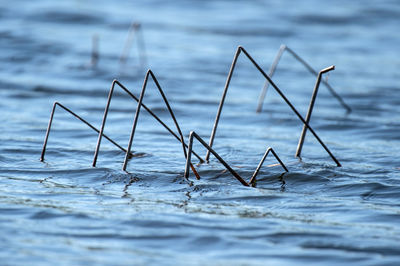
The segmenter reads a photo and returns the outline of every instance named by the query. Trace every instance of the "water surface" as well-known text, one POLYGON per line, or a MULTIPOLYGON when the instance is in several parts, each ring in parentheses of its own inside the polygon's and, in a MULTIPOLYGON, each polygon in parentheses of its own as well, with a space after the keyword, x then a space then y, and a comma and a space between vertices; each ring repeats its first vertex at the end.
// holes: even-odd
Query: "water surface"
MULTIPOLYGON (((0 108, 1 112, 0 151, 0 260, 2 265, 89 265, 163 264, 170 265, 246 265, 322 263, 326 264, 353 263, 365 265, 394 264, 400 260, 400 164, 398 159, 400 139, 399 56, 400 39, 398 34, 400 7, 397 1, 337 1, 330 3, 312 1, 294 6, 293 1, 134 1, 59 1, 39 0, 0 4, 0 108), (342 164, 338 168, 312 136, 307 134, 301 162, 293 157, 302 125, 276 92, 269 90, 262 114, 255 114, 257 98, 265 81, 245 57, 240 57, 226 100, 213 148, 243 176, 249 179, 267 147, 273 147, 290 171, 284 174, 270 157, 260 172, 256 188, 243 188, 214 158, 197 168, 202 179, 197 182, 191 174, 189 185, 183 178, 185 161, 180 144, 146 113, 141 113, 133 146, 136 155, 128 164, 128 173, 121 170, 125 154, 103 139, 97 167, 91 167, 97 134, 61 110, 57 109, 44 164, 38 161, 53 101, 59 101, 99 128, 111 82, 116 77, 138 97, 147 67, 153 70, 165 92, 186 137, 192 129, 208 140, 231 62, 237 46, 242 44, 266 72, 281 44, 286 44, 319 70, 331 65, 337 66, 328 76, 331 84, 353 110, 349 115, 329 93, 325 87, 321 86, 311 124, 342 164), (125 66, 121 67, 119 59, 132 20, 142 23, 148 63, 140 67, 136 43, 125 66), (99 37, 100 58, 96 68, 90 68, 91 40, 96 33, 99 37)), ((288 54, 284 54, 273 80, 304 116, 316 79, 288 54)), ((105 133, 122 145, 127 146, 136 104, 119 90, 112 102, 105 133)), ((150 82, 144 101, 173 129, 173 124, 154 84, 150 82)), ((206 151, 196 143, 193 148, 204 157, 206 151)))

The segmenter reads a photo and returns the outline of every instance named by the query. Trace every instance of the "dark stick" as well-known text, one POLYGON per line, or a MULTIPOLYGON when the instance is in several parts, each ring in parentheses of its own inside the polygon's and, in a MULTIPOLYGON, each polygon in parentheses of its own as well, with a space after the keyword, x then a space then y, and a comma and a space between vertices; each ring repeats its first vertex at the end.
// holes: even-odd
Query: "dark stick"
MULTIPOLYGON (((138 105, 136 109, 134 120, 132 127, 132 131, 131 132, 127 150, 128 153, 130 152, 135 131, 137 124, 138 119, 140 112, 140 110, 146 87, 149 75, 149 71, 148 71, 145 76, 145 77, 141 93, 139 98, 138 105)), ((128 154, 127 154, 126 154, 123 165, 123 170, 126 171, 127 164, 128 160, 128 154)))
MULTIPOLYGON (((216 117, 212 131, 209 142, 209 146, 212 147, 213 145, 214 140, 217 128, 222 110, 226 96, 229 86, 233 73, 235 67, 237 62, 238 57, 240 53, 240 49, 237 49, 226 81, 222 97, 221 98, 216 117)), ((210 150, 207 150, 206 156, 205 157, 205 161, 208 162, 209 160, 210 154, 210 150)))
MULTIPOLYGON (((281 57, 287 46, 282 44, 270 68, 269 74, 269 78, 270 76, 272 78, 274 74, 281 57)), ((269 84, 269 82, 265 82, 264 86, 261 93, 259 97, 258 104, 256 111, 258 113, 260 113, 262 110, 263 105, 266 95, 269 84)))
POLYGON ((253 184, 256 180, 256 176, 258 175, 259 171, 261 168, 270 151, 274 156, 285 171, 288 172, 288 170, 286 166, 284 164, 280 159, 273 149, 270 147, 268 147, 261 160, 249 182, 249 184, 253 184))
POLYGON ((249 59, 253 64, 259 71, 270 83, 276 91, 283 99, 292 110, 298 117, 306 127, 307 127, 317 140, 330 156, 335 163, 336 163, 339 168, 341 165, 334 155, 332 154, 328 148, 311 127, 304 119, 296 109, 291 103, 277 86, 268 76, 262 69, 248 53, 243 47, 239 46, 239 48, 249 59))
MULTIPOLYGON (((346 109, 349 114, 352 110, 344 101, 341 96, 336 93, 336 92, 330 85, 326 80, 322 80, 322 82, 328 89, 332 95, 333 96, 337 99, 342 106, 346 109)), ((316 77, 318 74, 318 72, 314 69, 303 59, 296 53, 291 49, 288 47, 286 47, 286 50, 290 53, 300 62, 308 69, 310 73, 314 74, 316 77)))
MULTIPOLYGON (((129 141, 127 151, 124 162, 123 166, 123 170, 126 171, 126 169, 129 157, 129 152, 130 152, 137 124, 143 99, 147 86, 149 75, 152 78, 169 112, 171 117, 173 120, 176 128, 180 137, 179 141, 180 140, 185 158, 187 158, 187 153, 183 136, 182 132, 178 123, 171 107, 157 79, 152 71, 148 70, 145 77, 142 89, 136 110, 135 116, 129 141)), ((200 178, 197 173, 193 165, 191 165, 193 171, 198 179, 200 178)))
MULTIPOLYGON (((278 64, 284 51, 287 51, 298 61, 311 73, 317 77, 318 76, 318 72, 311 67, 307 62, 291 49, 285 45, 281 45, 281 46, 271 66, 269 74, 269 77, 272 78, 278 64)), ((322 81, 322 82, 328 89, 332 96, 336 98, 339 102, 347 111, 349 114, 352 110, 344 101, 341 96, 337 93, 336 92, 327 81, 323 80, 322 81)), ((261 112, 262 110, 263 103, 266 95, 269 84, 268 80, 264 86, 258 100, 257 112, 261 112)))
POLYGON ((188 150, 188 155, 186 159, 185 173, 184 174, 185 179, 189 179, 189 166, 191 161, 191 157, 193 142, 195 137, 208 151, 209 151, 219 160, 221 164, 223 164, 226 169, 244 186, 248 186, 253 183, 269 152, 271 151, 280 164, 287 173, 289 171, 277 155, 272 148, 268 148, 261 160, 258 166, 252 176, 249 183, 248 183, 235 171, 226 163, 219 154, 208 145, 206 143, 198 134, 191 130, 189 137, 188 150))
POLYGON ((194 137, 210 152, 221 162, 224 166, 241 184, 245 186, 249 186, 249 185, 244 179, 240 177, 240 175, 229 166, 212 148, 193 131, 191 131, 189 136, 189 140, 188 155, 186 161, 185 171, 184 176, 187 180, 189 176, 189 165, 191 161, 191 154, 192 150, 193 140, 194 137))
MULTIPOLYGON (((108 97, 108 98, 106 106, 104 113, 102 124, 100 130, 101 134, 99 134, 98 142, 97 143, 93 162, 93 166, 96 166, 97 159, 100 147, 101 140, 105 125, 110 104, 115 86, 116 85, 117 85, 132 98, 137 102, 140 100, 134 95, 122 84, 117 80, 113 80, 108 97)), ((172 135, 179 141, 181 142, 181 138, 164 123, 153 111, 144 104, 142 102, 141 106, 154 118, 172 135)), ((199 162, 204 162, 202 158, 197 154, 193 152, 193 154, 201 161, 199 162)), ((187 147, 188 146, 184 143, 185 147, 187 147)))
MULTIPOLYGON (((228 76, 223 93, 217 113, 217 114, 210 138, 209 145, 212 149, 213 142, 215 137, 216 131, 221 113, 225 98, 227 93, 234 69, 236 65, 237 59, 242 51, 246 56, 258 70, 273 87, 276 91, 297 116, 301 121, 310 131, 336 164, 338 166, 342 166, 339 162, 324 143, 315 132, 304 119, 297 110, 282 92, 278 87, 271 79, 255 61, 248 53, 243 47, 239 46, 235 54, 228 76)), ((205 160, 208 161, 210 153, 208 150, 205 160)))
MULTIPOLYGON (((99 134, 100 131, 84 119, 66 107, 61 104, 57 102, 55 102, 53 106, 45 137, 45 138, 41 155, 40 160, 44 162, 44 158, 47 144, 51 128, 54 115, 57 106, 59 106, 66 111, 84 123, 99 134)), ((126 152, 126 150, 121 146, 114 141, 106 135, 102 135, 113 144, 123 151, 126 152)))
MULTIPOLYGON (((317 77, 317 79, 313 92, 309 106, 308 111, 306 115, 306 119, 305 120, 307 124, 309 124, 317 95, 322 75, 323 74, 335 69, 334 65, 329 67, 324 69, 320 71, 317 77)), ((296 152, 295 157, 300 157, 305 138, 306 134, 307 128, 304 124, 303 127, 297 148, 296 152)))

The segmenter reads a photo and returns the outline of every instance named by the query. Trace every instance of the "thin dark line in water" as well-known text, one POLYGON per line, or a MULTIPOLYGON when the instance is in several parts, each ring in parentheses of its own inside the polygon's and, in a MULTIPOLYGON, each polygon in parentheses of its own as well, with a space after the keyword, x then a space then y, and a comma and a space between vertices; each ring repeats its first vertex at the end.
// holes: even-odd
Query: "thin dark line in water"
MULTIPOLYGON (((318 72, 310 66, 307 62, 291 49, 285 45, 282 44, 270 68, 269 77, 272 78, 276 70, 278 64, 284 52, 287 51, 298 61, 311 73, 317 77, 318 76, 318 72)), ((347 111, 349 114, 352 110, 349 105, 346 104, 342 98, 331 86, 326 80, 322 80, 322 82, 328 89, 332 96, 336 98, 339 102, 347 111)), ((256 111, 258 113, 262 111, 263 104, 267 93, 268 88, 270 83, 266 80, 264 87, 263 87, 258 100, 258 105, 256 111)))
POLYGON ((189 137, 188 148, 188 154, 186 159, 186 163, 184 176, 187 180, 189 177, 189 165, 191 165, 191 156, 194 138, 195 138, 210 152, 217 158, 220 162, 242 185, 247 186, 253 185, 255 182, 260 169, 269 153, 271 152, 285 171, 288 172, 288 170, 284 164, 280 159, 273 149, 269 147, 264 154, 260 162, 252 176, 249 182, 247 182, 234 170, 229 166, 229 164, 224 161, 221 156, 206 143, 198 134, 191 130, 189 137))
POLYGON ((306 119, 303 118, 291 103, 277 86, 255 61, 243 47, 239 46, 236 52, 228 75, 223 93, 218 109, 217 114, 210 138, 210 143, 208 144, 192 130, 189 136, 189 143, 185 144, 182 132, 171 107, 154 73, 150 69, 146 73, 139 98, 135 96, 123 85, 117 80, 113 80, 109 93, 103 116, 102 122, 100 130, 97 129, 85 120, 64 106, 55 101, 46 134, 41 157, 41 161, 43 161, 49 135, 56 107, 59 106, 99 133, 94 156, 92 166, 96 166, 98 156, 102 138, 103 136, 119 148, 125 152, 125 157, 122 170, 126 171, 127 165, 129 160, 132 156, 131 149, 140 113, 142 107, 160 123, 170 133, 182 144, 183 151, 186 161, 184 177, 188 181, 189 173, 189 167, 191 168, 197 179, 201 179, 199 175, 191 162, 191 155, 194 154, 200 161, 200 163, 205 162, 192 150, 195 137, 207 150, 206 161, 207 163, 211 152, 240 183, 245 186, 255 185, 257 176, 265 160, 269 154, 271 152, 286 172, 288 172, 287 168, 272 148, 268 147, 248 183, 222 159, 212 147, 223 105, 236 64, 240 53, 243 52, 250 61, 272 86, 303 123, 303 129, 295 156, 300 156, 307 129, 311 132, 321 145, 331 157, 336 162, 337 166, 341 166, 339 162, 330 151, 314 131, 309 124, 312 112, 321 80, 322 74, 326 73, 334 69, 334 65, 324 69, 319 72, 309 107, 306 119), (110 138, 104 134, 105 125, 109 111, 111 101, 114 90, 116 84, 133 99, 137 102, 137 106, 127 149, 125 149, 110 138), (179 134, 177 134, 171 129, 149 108, 143 104, 143 100, 148 82, 150 76, 155 84, 165 104, 179 134))
MULTIPOLYGON (((134 95, 121 83, 117 80, 113 80, 109 93, 106 106, 105 109, 102 122, 100 129, 99 136, 97 143, 92 166, 96 166, 97 159, 99 151, 101 141, 101 137, 103 134, 106 121, 109 110, 109 108, 114 90, 115 86, 116 85, 129 95, 132 98, 137 102, 139 102, 139 99, 134 95)), ((180 137, 173 131, 149 108, 144 104, 142 103, 141 102, 140 106, 144 106, 142 107, 152 116, 172 135, 180 142, 181 142, 182 138, 180 137)), ((204 162, 202 158, 198 155, 194 153, 196 157, 201 161, 199 162, 204 162)), ((188 146, 183 141, 183 145, 188 146)))
MULTIPOLYGON (((321 70, 318 74, 316 83, 313 92, 310 102, 305 121, 309 124, 310 122, 311 116, 314 106, 321 80, 322 75, 330 71, 335 69, 334 65, 326 68, 321 70)), ((297 149, 295 155, 296 157, 300 157, 305 138, 307 128, 304 124, 303 127, 299 140, 297 149)))
MULTIPOLYGON (((129 141, 127 150, 122 169, 126 171, 129 155, 131 149, 134 136, 142 104, 143 99, 147 86, 149 75, 152 78, 169 112, 171 117, 173 120, 177 130, 180 137, 180 141, 182 145, 183 151, 185 158, 187 158, 187 153, 184 140, 183 135, 171 107, 157 79, 152 71, 148 70, 145 77, 139 99, 137 108, 136 109, 135 116, 129 141)), ((190 165, 197 178, 200 179, 200 177, 192 164, 190 165)), ((101 137, 99 133, 99 142, 101 137)))
POLYGON ((287 173, 288 171, 288 170, 285 165, 281 160, 278 155, 277 155, 273 149, 274 148, 268 147, 261 160, 249 182, 249 184, 254 184, 255 180, 256 182, 256 177, 264 162, 269 153, 270 152, 271 152, 282 167, 287 173))
MULTIPOLYGON (((213 128, 211 134, 208 146, 212 148, 214 141, 217 128, 224 103, 226 96, 232 77, 238 58, 242 51, 250 61, 272 86, 275 90, 281 97, 307 128, 314 136, 320 144, 325 150, 336 164, 339 168, 341 166, 340 162, 336 158, 329 149, 312 128, 304 119, 293 105, 278 87, 272 80, 256 62, 245 49, 241 45, 237 49, 232 62, 230 70, 228 74, 227 78, 223 92, 218 109, 213 128)), ((207 150, 205 161, 208 162, 210 155, 211 150, 207 150)))
MULTIPOLYGON (((125 157, 131 158, 133 155, 106 135, 104 133, 105 122, 107 117, 111 100, 115 85, 116 83, 121 88, 131 97, 136 101, 139 102, 139 99, 134 95, 124 86, 118 81, 114 80, 111 87, 109 94, 108 99, 103 118, 103 121, 100 130, 96 128, 84 119, 78 115, 68 108, 57 102, 54 103, 47 129, 43 147, 40 159, 42 161, 44 161, 44 157, 54 115, 57 106, 59 106, 72 115, 87 125, 94 130, 99 134, 98 141, 96 146, 95 155, 93 162, 93 166, 95 167, 99 151, 100 145, 102 136, 103 136, 112 143, 126 153, 125 157)), ((186 150, 187 144, 184 142, 182 142, 183 136, 178 125, 181 138, 167 126, 152 110, 142 103, 140 105, 162 125, 172 135, 180 142, 184 145, 185 149, 183 150, 186 158, 186 150)), ((193 152, 193 154, 201 161, 199 162, 204 162, 200 156, 193 152)), ((175 118, 173 117, 174 121, 177 123, 175 118)), ((152 77, 156 78, 155 77, 152 73, 152 77)), ((172 110, 169 106, 170 111, 172 112, 172 110)), ((195 173, 197 177, 197 172, 195 172, 195 173)), ((167 102, 167 107, 169 104, 167 102)))
MULTIPOLYGON (((40 159, 42 161, 44 161, 44 158, 47 145, 50 132, 55 112, 57 106, 61 107, 61 108, 69 113, 78 119, 85 124, 98 133, 100 132, 100 131, 84 119, 60 103, 59 102, 55 102, 52 109, 47 129, 43 146, 40 159)), ((103 136, 113 144, 123 151, 126 152, 128 151, 125 149, 110 138, 107 136, 103 134, 103 136)), ((131 152, 129 156, 132 156, 131 152)))

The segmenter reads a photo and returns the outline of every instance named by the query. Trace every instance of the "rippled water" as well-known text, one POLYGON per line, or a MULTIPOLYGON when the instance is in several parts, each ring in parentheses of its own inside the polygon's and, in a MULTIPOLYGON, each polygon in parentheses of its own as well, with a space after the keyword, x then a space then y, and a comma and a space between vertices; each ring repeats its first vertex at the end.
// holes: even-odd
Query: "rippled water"
MULTIPOLYGON (((398 159, 400 139, 399 56, 400 39, 398 34, 400 10, 399 1, 309 1, 295 4, 291 1, 98 1, 61 1, 39 0, 0 3, 0 108, 1 112, 0 151, 0 260, 2 265, 53 264, 81 265, 174 264, 188 265, 222 264, 249 265, 322 263, 326 264, 353 263, 366 265, 395 264, 400 260, 400 164, 398 159), (141 113, 133 145, 136 155, 128 164, 128 173, 121 170, 124 153, 103 140, 97 168, 91 167, 97 134, 64 112, 57 110, 44 163, 38 161, 53 101, 59 101, 99 128, 111 81, 116 77, 138 96, 146 69, 151 67, 165 92, 186 137, 192 129, 208 140, 230 64, 237 46, 242 45, 267 72, 281 43, 286 44, 319 70, 334 64, 337 69, 329 74, 329 82, 354 110, 348 115, 322 85, 310 123, 343 165, 338 169, 311 135, 307 135, 302 160, 294 159, 294 154, 302 125, 275 92, 269 90, 262 114, 255 114, 257 98, 265 81, 245 57, 240 57, 224 107, 214 147, 242 176, 249 178, 267 147, 272 146, 290 170, 285 175, 278 166, 262 168, 256 188, 243 187, 212 157, 210 163, 197 167, 202 180, 191 178, 192 186, 183 180, 185 160, 179 143, 148 115, 141 113), (148 61, 146 68, 139 66, 136 44, 125 67, 119 66, 119 58, 132 20, 141 22, 148 61), (98 34, 100 57, 97 68, 90 68, 91 41, 93 34, 98 34)), ((273 79, 304 116, 316 79, 288 54, 284 55, 273 79)), ((137 103, 118 91, 112 102, 105 132, 126 148, 137 103)), ((144 102, 173 128, 173 123, 154 85, 150 83, 144 102)), ((204 156, 205 150, 195 143, 195 151, 204 156)), ((267 157, 266 165, 275 163, 274 157, 267 157)))

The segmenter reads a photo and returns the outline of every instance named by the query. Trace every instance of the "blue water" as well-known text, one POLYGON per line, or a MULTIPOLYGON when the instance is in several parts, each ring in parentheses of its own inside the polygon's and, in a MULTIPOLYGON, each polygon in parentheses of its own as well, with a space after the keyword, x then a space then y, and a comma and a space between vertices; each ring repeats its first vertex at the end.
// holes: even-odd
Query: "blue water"
MULTIPOLYGON (((0 125, 0 265, 259 265, 318 264, 393 265, 400 261, 400 148, 399 46, 400 5, 398 1, 261 1, 75 1, 23 0, 0 2, 0 125), (129 161, 127 173, 121 170, 125 154, 103 139, 97 167, 91 167, 97 134, 60 109, 56 113, 44 163, 38 161, 53 101, 59 101, 99 128, 112 79, 117 78, 138 97, 147 67, 153 70, 165 92, 186 138, 192 129, 205 139, 209 138, 228 71, 238 44, 242 45, 267 72, 281 44, 286 44, 318 70, 334 64, 337 68, 327 75, 332 86, 354 110, 348 115, 325 87, 321 87, 310 124, 344 166, 337 167, 311 134, 307 134, 301 161, 293 157, 302 125, 276 92, 269 89, 262 114, 255 114, 257 98, 265 81, 247 59, 241 56, 229 90, 213 148, 244 178, 250 177, 267 147, 273 147, 290 171, 285 175, 279 166, 266 167, 277 162, 270 156, 260 172, 256 188, 245 188, 212 157, 210 163, 197 166, 202 179, 197 181, 191 173, 190 184, 183 179, 185 161, 180 144, 146 113, 141 113, 133 145, 136 156, 129 161), (132 20, 141 22, 147 57, 147 66, 139 66, 138 46, 134 43, 127 63, 121 67, 119 59, 132 20), (92 35, 99 36, 99 61, 96 68, 90 67, 92 35)), ((284 54, 273 79, 304 117, 316 79, 288 54, 284 54)), ((122 145, 127 146, 136 104, 119 90, 112 102, 105 133, 122 145)), ((154 85, 151 81, 143 101, 173 129, 173 123, 154 85)), ((206 151, 196 143, 194 150, 204 157, 206 151)))

